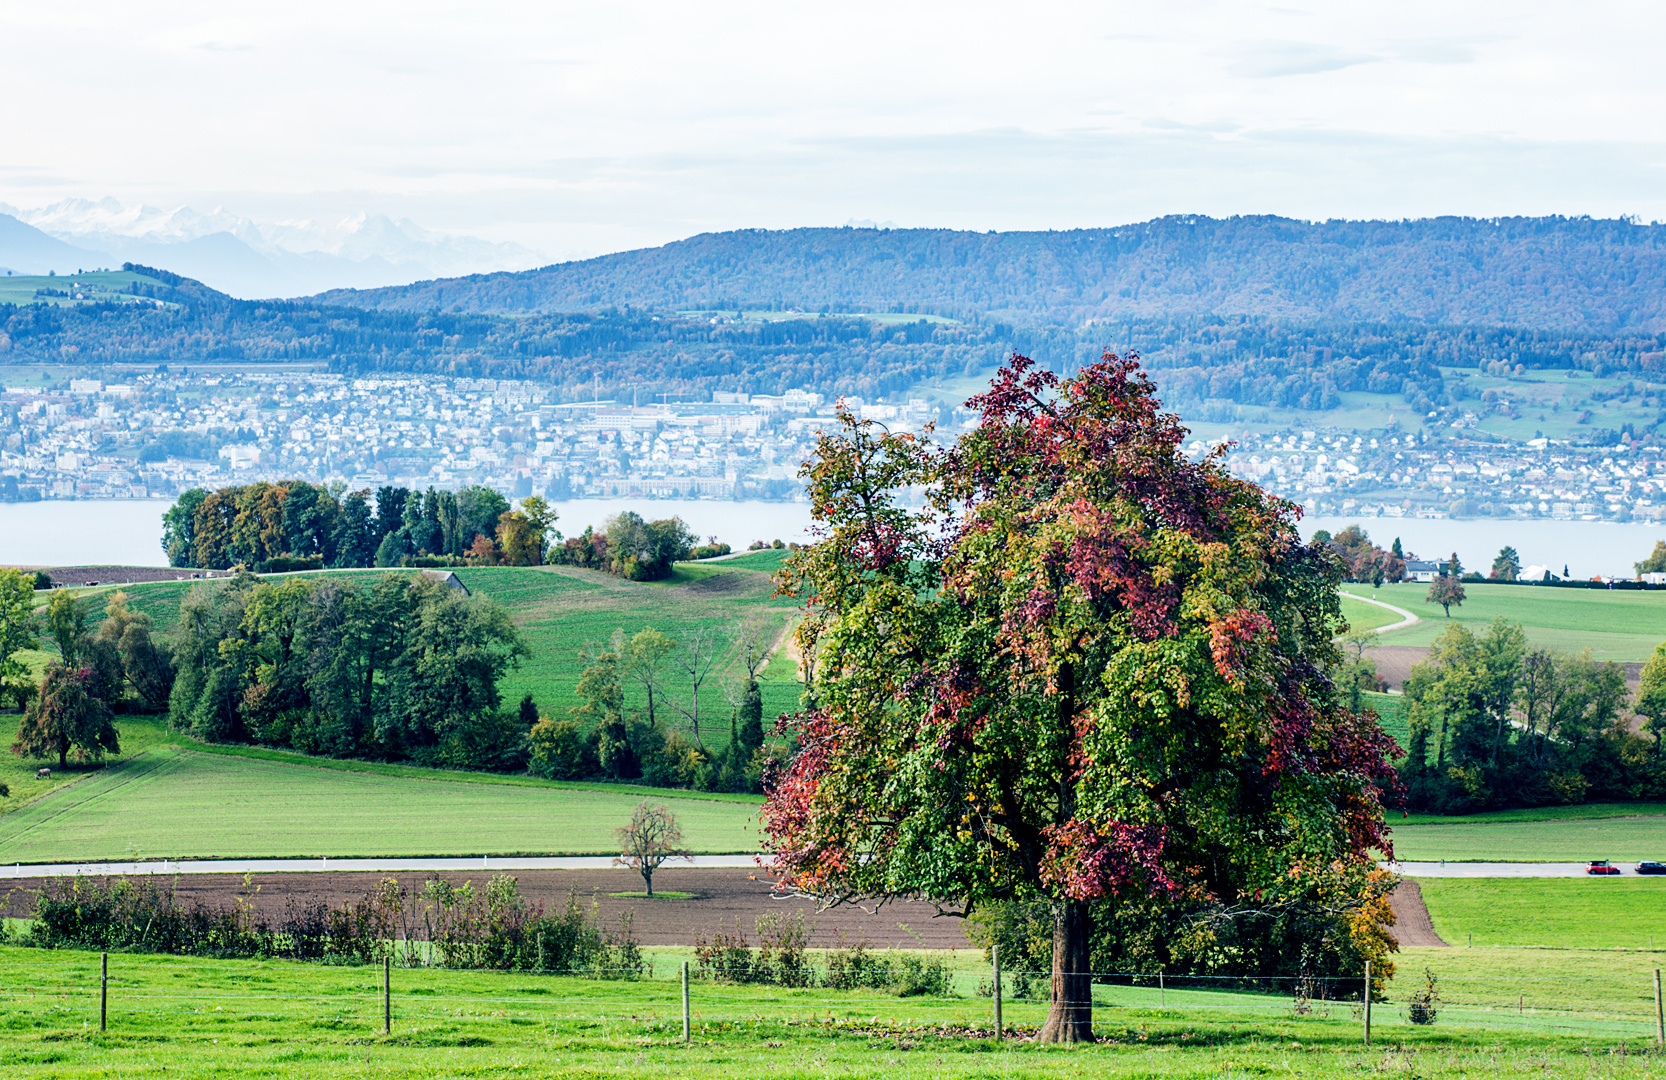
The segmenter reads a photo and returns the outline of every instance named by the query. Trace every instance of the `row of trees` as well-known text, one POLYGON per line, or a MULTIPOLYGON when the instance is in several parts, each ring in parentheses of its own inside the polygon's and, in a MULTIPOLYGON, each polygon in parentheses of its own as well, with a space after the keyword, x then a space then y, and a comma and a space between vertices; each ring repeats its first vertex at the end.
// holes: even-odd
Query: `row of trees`
POLYGON ((1574 655, 1529 645, 1521 626, 1499 619, 1478 633, 1461 624, 1448 627, 1424 662, 1415 666, 1404 684, 1411 740, 1400 770, 1411 809, 1460 814, 1492 807, 1578 803, 1591 799, 1633 800, 1666 798, 1666 758, 1660 750, 1666 730, 1666 646, 1648 664, 1636 703, 1631 700, 1621 665, 1593 660, 1588 651, 1574 655), (1634 731, 1633 708, 1645 718, 1634 731))
POLYGON ((173 647, 178 671, 169 700, 173 723, 208 741, 260 743, 337 756, 363 756, 478 768, 512 767, 523 752, 524 732, 514 711, 500 712, 499 680, 530 653, 503 610, 484 596, 467 596, 422 576, 389 574, 369 584, 344 578, 291 578, 264 582, 251 575, 195 586, 182 603, 173 647))
POLYGON ((165 515, 161 545, 173 566, 227 569, 237 566, 275 569, 372 567, 469 561, 488 564, 537 565, 544 563, 557 514, 540 496, 528 497, 513 511, 504 496, 489 487, 471 486, 452 492, 429 488, 426 492, 391 486, 347 492, 342 484, 313 485, 300 479, 185 491, 165 515))
POLYGON ((711 726, 713 718, 701 714, 700 692, 720 660, 720 640, 712 628, 696 628, 679 641, 649 626, 628 639, 618 631, 608 647, 586 647, 587 664, 577 688, 581 703, 565 718, 542 717, 530 733, 530 769, 550 779, 589 779, 644 782, 651 785, 729 791, 759 791, 790 754, 787 745, 767 743, 763 719, 762 693, 756 678, 768 654, 768 628, 758 620, 741 623, 735 642, 745 675, 738 687, 726 687, 731 704, 728 741, 720 749, 709 746, 701 723, 711 726), (625 687, 637 689, 643 707, 626 709, 625 687), (686 700, 673 687, 687 687, 686 700))

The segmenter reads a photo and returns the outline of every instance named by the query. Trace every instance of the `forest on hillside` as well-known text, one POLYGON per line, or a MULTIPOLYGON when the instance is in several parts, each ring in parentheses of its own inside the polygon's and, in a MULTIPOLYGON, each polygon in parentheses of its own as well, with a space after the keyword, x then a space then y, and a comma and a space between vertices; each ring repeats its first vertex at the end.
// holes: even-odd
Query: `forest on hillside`
POLYGON ((701 235, 671 244, 525 271, 422 282, 407 286, 323 294, 327 302, 391 310, 508 313, 590 311, 609 304, 666 310, 760 308, 820 311, 917 312, 957 317, 987 316, 1021 324, 1079 324, 1087 320, 1242 315, 1301 321, 1503 325, 1586 333, 1666 330, 1666 226, 1621 219, 1531 218, 1308 222, 1269 216, 1218 219, 1182 214, 1115 228, 1040 232, 982 233, 925 229, 853 229, 742 230, 701 235))
POLYGON ((134 267, 158 283, 133 287, 162 306, 98 303, 76 306, 0 306, 0 363, 71 362, 86 366, 314 361, 340 373, 421 372, 458 376, 531 379, 552 385, 561 398, 651 399, 662 392, 700 401, 716 390, 774 395, 798 387, 874 400, 988 371, 1015 350, 1061 372, 1095 359, 1103 349, 1139 352, 1169 406, 1195 416, 1221 404, 1317 410, 1333 408, 1349 390, 1399 395, 1421 411, 1458 404, 1462 391, 1442 368, 1577 369, 1604 375, 1628 372, 1657 378, 1666 372, 1666 333, 1601 334, 1521 328, 1390 322, 1315 321, 1212 315, 1103 320, 1075 327, 980 317, 957 321, 883 321, 851 315, 810 314, 759 322, 698 313, 621 309, 525 316, 359 309, 306 301, 242 301, 164 271, 134 267))

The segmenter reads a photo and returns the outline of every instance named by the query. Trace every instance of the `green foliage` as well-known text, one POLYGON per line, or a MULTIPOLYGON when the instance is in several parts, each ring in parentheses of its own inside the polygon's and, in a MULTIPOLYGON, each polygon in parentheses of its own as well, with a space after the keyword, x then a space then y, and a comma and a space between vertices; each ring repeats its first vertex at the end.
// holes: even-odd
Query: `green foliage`
POLYGON ((56 756, 60 770, 67 766, 69 754, 74 751, 79 761, 100 762, 106 752, 119 753, 119 734, 113 723, 109 707, 97 692, 97 676, 89 668, 69 669, 53 664, 48 669, 39 692, 24 717, 10 750, 21 757, 40 759, 56 756))
POLYGON ((1643 574, 1666 572, 1666 541, 1656 541, 1655 547, 1649 556, 1634 565, 1637 574, 1640 578, 1643 574))
POLYGON ((1655 798, 1666 793, 1666 767, 1622 721, 1628 695, 1620 666, 1593 660, 1588 652, 1573 656, 1528 646, 1523 629, 1500 618, 1478 636, 1462 624, 1449 626, 1424 663, 1415 666, 1405 684, 1411 734, 1408 758, 1401 768, 1410 807, 1453 814, 1492 806, 1582 802, 1587 798, 1655 798))
POLYGON ((32 575, 8 568, 0 570, 0 687, 9 686, 28 673, 16 656, 19 651, 33 649, 36 643, 33 631, 34 591, 32 575))
POLYGON ((208 741, 252 741, 334 755, 372 755, 470 767, 516 768, 525 764, 524 731, 516 717, 498 718, 500 680, 528 651, 501 608, 484 597, 466 597, 424 577, 389 574, 368 585, 337 578, 292 578, 263 583, 246 574, 224 584, 197 585, 182 605, 174 649, 179 670, 170 707, 175 720, 208 741))
POLYGON ((1509 582, 1515 582, 1521 570, 1520 558, 1516 550, 1511 546, 1504 546, 1494 560, 1488 578, 1509 582))
POLYGON ((608 519, 601 534, 588 526, 582 536, 571 538, 548 554, 551 562, 602 570, 633 581, 658 581, 670 576, 674 562, 688 558, 695 537, 679 517, 649 522, 633 512, 626 511, 608 519))

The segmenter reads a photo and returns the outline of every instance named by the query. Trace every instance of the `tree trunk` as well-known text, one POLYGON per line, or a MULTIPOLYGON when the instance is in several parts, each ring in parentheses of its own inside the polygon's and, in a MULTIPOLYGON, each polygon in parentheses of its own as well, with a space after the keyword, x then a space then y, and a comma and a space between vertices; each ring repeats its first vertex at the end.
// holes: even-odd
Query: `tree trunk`
POLYGON ((645 882, 646 894, 648 898, 652 898, 652 870, 644 867, 641 872, 645 882))
POLYGON ((1054 902, 1053 956, 1049 1014, 1038 1036, 1040 1043, 1073 1043, 1093 1041, 1092 1022, 1092 988, 1090 963, 1092 920, 1090 902, 1062 899, 1054 902))

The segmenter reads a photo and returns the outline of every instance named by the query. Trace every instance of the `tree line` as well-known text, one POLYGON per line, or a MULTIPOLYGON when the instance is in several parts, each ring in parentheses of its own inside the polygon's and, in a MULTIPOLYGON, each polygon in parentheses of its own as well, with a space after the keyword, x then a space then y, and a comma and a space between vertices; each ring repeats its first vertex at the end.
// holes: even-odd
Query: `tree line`
POLYGON ((1593 660, 1588 650, 1574 654, 1529 645, 1522 627, 1499 618, 1479 633, 1461 624, 1450 626, 1403 684, 1411 739, 1399 771, 1411 810, 1452 814, 1502 807, 1576 804, 1591 800, 1637 801, 1666 799, 1666 759, 1661 750, 1666 728, 1666 644, 1658 647, 1643 671, 1641 688, 1633 701, 1621 665, 1593 660))
POLYGON ((221 570, 242 567, 263 573, 329 568, 568 565, 601 570, 635 581, 659 580, 670 576, 674 562, 729 553, 728 545, 701 545, 679 516, 650 522, 629 510, 607 519, 600 531, 588 526, 581 536, 564 540, 554 527, 559 515, 541 496, 526 496, 515 510, 496 490, 475 484, 453 492, 429 488, 426 492, 395 486, 346 492, 344 485, 290 480, 186 491, 164 515, 161 544, 172 566, 221 570))

